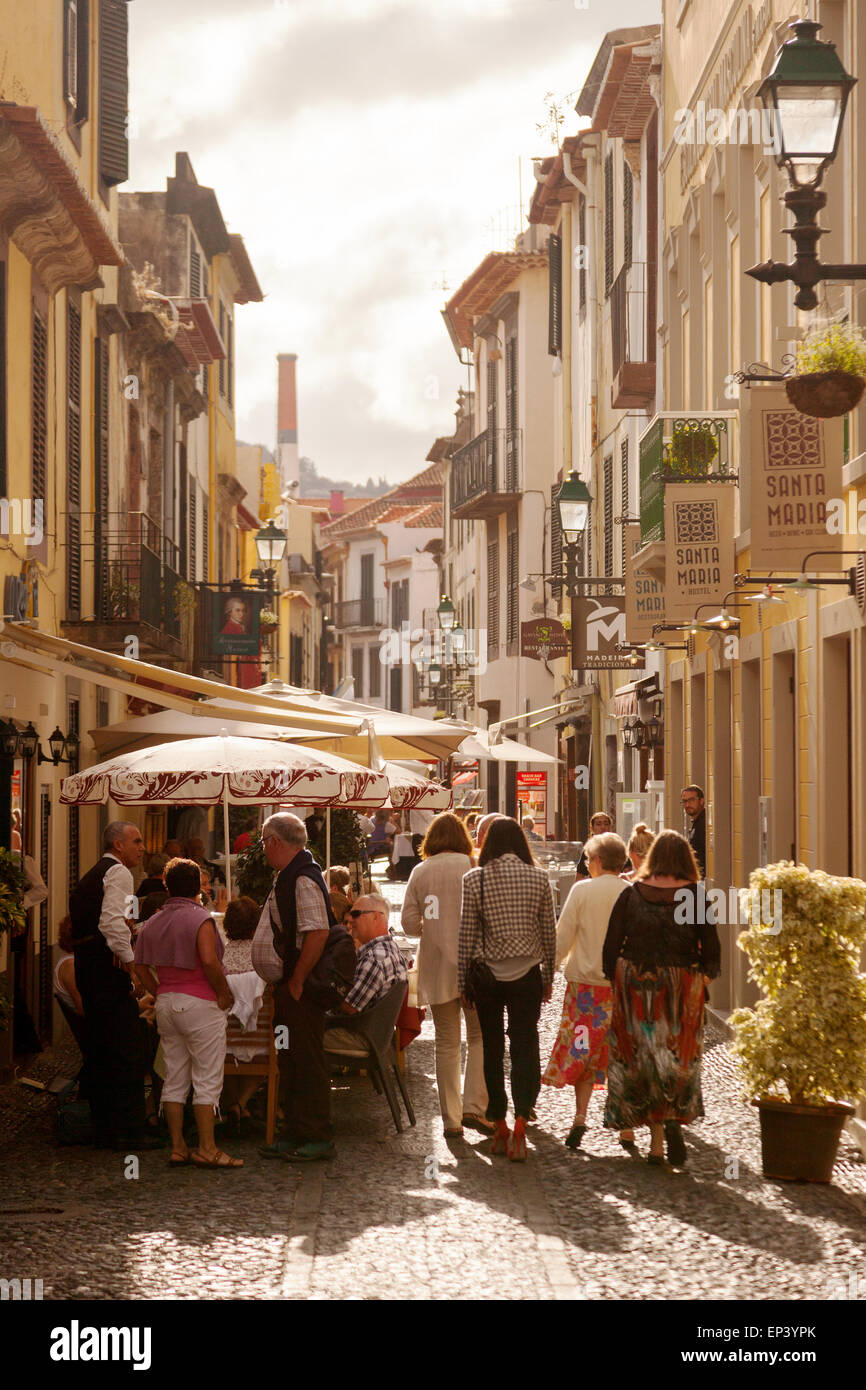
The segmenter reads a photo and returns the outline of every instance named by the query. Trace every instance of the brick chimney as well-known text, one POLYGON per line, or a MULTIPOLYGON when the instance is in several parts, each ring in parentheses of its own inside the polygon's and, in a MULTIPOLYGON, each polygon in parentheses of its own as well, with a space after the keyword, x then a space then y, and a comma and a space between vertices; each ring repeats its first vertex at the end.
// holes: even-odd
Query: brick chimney
POLYGON ((329 513, 331 518, 336 518, 343 515, 345 511, 344 500, 344 493, 341 491, 336 491, 332 490, 330 494, 329 513))
POLYGON ((296 370, 297 353, 282 353, 277 356, 278 368, 278 409, 277 432, 277 454, 282 486, 286 487, 290 482, 299 480, 299 452, 298 448, 296 370))

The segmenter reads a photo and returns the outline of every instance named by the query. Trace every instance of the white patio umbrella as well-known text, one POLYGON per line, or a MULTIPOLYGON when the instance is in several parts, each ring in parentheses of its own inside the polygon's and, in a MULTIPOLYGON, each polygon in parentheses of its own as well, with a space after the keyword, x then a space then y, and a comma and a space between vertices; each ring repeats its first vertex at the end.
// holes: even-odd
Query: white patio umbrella
POLYGON ((290 800, 293 804, 314 806, 349 805, 375 808, 384 804, 390 792, 386 775, 337 757, 283 742, 223 735, 174 741, 119 756, 66 778, 62 784, 61 803, 79 805, 104 804, 111 799, 119 805, 148 804, 223 805, 226 856, 227 894, 231 897, 231 879, 228 808, 230 804, 267 804, 290 800))

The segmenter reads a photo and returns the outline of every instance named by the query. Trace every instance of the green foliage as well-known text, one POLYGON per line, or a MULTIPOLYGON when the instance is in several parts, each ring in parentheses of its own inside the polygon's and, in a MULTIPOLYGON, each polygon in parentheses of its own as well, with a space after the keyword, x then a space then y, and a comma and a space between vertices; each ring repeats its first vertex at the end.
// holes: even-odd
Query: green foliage
POLYGON ((237 895, 248 896, 261 905, 267 897, 272 887, 274 875, 273 871, 267 862, 261 838, 256 836, 246 850, 242 851, 238 857, 235 878, 237 895))
POLYGON ((750 977, 758 983, 765 995, 754 1009, 739 1008, 730 1017, 736 1035, 732 1050, 739 1061, 748 1093, 761 1098, 780 1097, 797 1103, 822 1104, 828 1101, 853 1100, 866 1094, 866 976, 859 973, 860 956, 866 936, 866 883, 856 879, 836 877, 786 861, 752 872, 749 889, 782 892, 782 930, 774 933, 768 924, 755 924, 739 936, 737 944, 751 959, 750 977))
POLYGON ((840 323, 813 329, 797 346, 795 357, 797 375, 804 375, 832 371, 842 371, 861 378, 866 378, 866 339, 860 329, 852 325, 840 323))
POLYGON ((0 848, 0 935, 7 931, 16 936, 26 928, 26 911, 23 905, 23 898, 29 887, 28 879, 24 871, 21 856, 4 848, 0 848))
POLYGON ((699 476, 709 471, 712 463, 718 451, 718 441, 714 432, 704 429, 692 429, 682 427, 673 431, 668 447, 668 458, 673 471, 683 476, 699 476))
MULTIPOLYGON (((261 839, 257 837, 238 857, 236 872, 237 894, 251 897, 260 904, 264 903, 273 883, 274 874, 267 862, 261 839)), ((345 808, 331 808, 331 863, 350 867, 362 858, 365 840, 355 812, 345 808)), ((323 829, 320 840, 307 845, 316 861, 325 868, 325 838, 323 829)))

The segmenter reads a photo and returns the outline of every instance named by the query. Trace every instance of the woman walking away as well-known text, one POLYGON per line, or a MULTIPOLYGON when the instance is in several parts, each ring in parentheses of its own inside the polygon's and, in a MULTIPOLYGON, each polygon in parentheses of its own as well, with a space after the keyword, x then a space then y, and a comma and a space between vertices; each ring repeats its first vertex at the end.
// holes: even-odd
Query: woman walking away
POLYGON ((479 858, 479 866, 464 877, 457 982, 465 1003, 467 983, 474 997, 483 1039, 484 1071, 489 1098, 487 1118, 497 1124, 490 1152, 506 1152, 510 1159, 520 1161, 526 1158, 525 1127, 540 1090, 538 1023, 542 1000, 550 1000, 556 946, 555 915, 547 872, 535 865, 524 832, 514 820, 500 816, 490 824, 479 858), (515 1120, 513 1133, 508 1130, 504 1073, 505 1042, 503 1016, 507 1009, 511 1060, 511 1086, 515 1120))
POLYGON ((634 883, 623 892, 613 908, 603 950, 603 973, 614 983, 605 1127, 621 1129, 649 1123, 651 1138, 649 1164, 664 1164, 663 1140, 667 1142, 668 1162, 681 1167, 687 1159, 681 1127, 704 1114, 701 1086, 701 1053, 707 983, 720 973, 720 944, 714 923, 703 920, 706 914, 696 895, 700 872, 692 850, 685 838, 671 829, 658 834, 634 883))
MULTIPOLYGON (((543 1083, 554 1087, 575 1086, 575 1118, 565 1142, 568 1148, 578 1148, 587 1129, 586 1115, 593 1088, 605 1086, 608 1062, 608 1037, 613 993, 602 971, 602 950, 612 909, 627 886, 619 875, 627 852, 622 839, 613 832, 591 837, 585 848, 590 879, 573 884, 556 928, 556 966, 565 961, 564 972, 567 984, 559 1033, 543 1078, 543 1083)), ((633 1131, 625 1128, 619 1138, 624 1148, 637 1157, 633 1131)))
POLYGON ((214 1143, 214 1120, 222 1088, 225 1058, 226 1016, 234 1001, 221 964, 224 948, 212 918, 200 904, 200 866, 192 860, 175 859, 166 867, 165 880, 171 898, 140 930, 135 947, 135 970, 144 985, 156 995, 156 1019, 163 1047, 166 1073, 161 1099, 172 1142, 171 1168, 190 1164, 205 1168, 241 1168, 243 1160, 228 1157, 214 1143), (191 1084, 199 1147, 190 1154, 183 1136, 183 1109, 191 1084))
POLYGON ((627 844, 627 853, 630 866, 620 876, 628 882, 634 881, 650 849, 655 838, 654 832, 644 823, 640 822, 634 826, 627 844))
POLYGON ((485 1118, 488 1099, 484 1078, 483 1045, 476 1009, 463 1006, 467 1041, 467 1058, 461 1098, 461 1003, 458 986, 458 948, 463 877, 471 867, 472 844, 464 822, 452 812, 443 812, 432 819, 421 848, 422 862, 411 872, 402 909, 402 927, 407 936, 421 936, 418 969, 420 1002, 430 1004, 435 1030, 435 1065, 440 1108, 446 1137, 459 1137, 467 1127, 492 1136, 497 1126, 485 1118))

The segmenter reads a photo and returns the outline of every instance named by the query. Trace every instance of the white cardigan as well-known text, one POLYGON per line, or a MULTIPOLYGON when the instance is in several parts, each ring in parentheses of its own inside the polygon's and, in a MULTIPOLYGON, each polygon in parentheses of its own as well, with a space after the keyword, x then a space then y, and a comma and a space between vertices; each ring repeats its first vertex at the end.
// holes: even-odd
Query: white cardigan
POLYGON ((403 930, 407 936, 421 936, 419 956, 419 997, 422 1002, 433 1005, 449 1002, 458 997, 458 947, 460 927, 463 877, 472 867, 470 857, 456 852, 442 852, 425 860, 414 868, 408 881, 401 917, 403 930))
POLYGON ((604 874, 596 878, 579 881, 571 888, 557 925, 556 956, 557 967, 565 961, 563 969, 566 980, 571 983, 583 983, 595 985, 610 985, 602 971, 602 953, 611 912, 621 893, 631 885, 616 875, 604 874))

